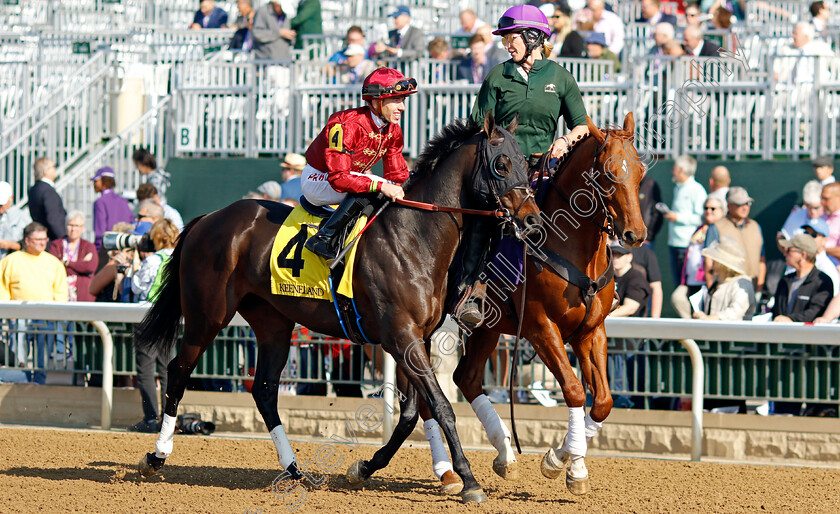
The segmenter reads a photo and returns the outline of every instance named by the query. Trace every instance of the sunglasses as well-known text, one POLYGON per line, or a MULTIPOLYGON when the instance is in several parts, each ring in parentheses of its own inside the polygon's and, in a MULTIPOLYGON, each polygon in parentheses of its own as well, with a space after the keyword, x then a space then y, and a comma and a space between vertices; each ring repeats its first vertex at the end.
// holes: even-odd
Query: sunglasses
POLYGON ((509 33, 502 36, 502 41, 503 45, 509 46, 512 45, 517 36, 521 37, 522 36, 518 33, 509 33))

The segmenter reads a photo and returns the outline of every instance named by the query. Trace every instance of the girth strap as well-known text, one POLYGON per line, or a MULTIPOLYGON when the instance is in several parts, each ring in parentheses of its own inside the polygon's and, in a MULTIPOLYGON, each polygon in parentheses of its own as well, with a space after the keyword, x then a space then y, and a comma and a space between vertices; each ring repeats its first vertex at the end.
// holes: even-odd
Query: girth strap
POLYGON ((614 270, 612 262, 612 252, 607 245, 607 266, 604 272, 594 281, 562 256, 546 248, 539 249, 542 255, 538 255, 533 251, 528 252, 535 260, 543 263, 554 273, 562 279, 579 288, 585 308, 585 313, 581 322, 571 334, 563 338, 565 344, 568 344, 576 338, 586 323, 590 314, 592 301, 597 293, 605 288, 614 279, 614 270))

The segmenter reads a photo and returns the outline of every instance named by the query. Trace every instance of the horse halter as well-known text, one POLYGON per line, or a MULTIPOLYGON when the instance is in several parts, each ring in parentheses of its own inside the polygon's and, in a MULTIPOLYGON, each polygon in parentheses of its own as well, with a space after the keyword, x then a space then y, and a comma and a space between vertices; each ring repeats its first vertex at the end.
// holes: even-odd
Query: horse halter
POLYGON ((520 240, 524 238, 524 234, 514 221, 521 209, 529 199, 534 198, 534 193, 530 188, 526 177, 522 184, 511 183, 511 175, 515 174, 516 169, 527 169, 527 164, 521 152, 516 145, 512 134, 500 127, 496 129, 502 131, 503 138, 500 143, 494 144, 488 135, 480 143, 478 149, 478 155, 473 173, 473 187, 483 202, 488 198, 493 200, 500 211, 504 212, 503 225, 508 225, 513 228, 514 236, 520 240), (512 213, 503 206, 501 198, 512 190, 523 190, 523 199, 512 213), (505 163, 503 159, 507 159, 510 163, 505 163))
MULTIPOLYGON (((560 189, 554 181, 561 175, 560 167, 563 162, 571 156, 573 146, 568 151, 555 166, 553 170, 548 170, 547 166, 549 158, 549 154, 544 154, 540 161, 537 179, 537 188, 542 188, 544 174, 547 174, 548 182, 566 203, 572 206, 572 202, 560 189)), ((607 208, 607 204, 606 199, 599 187, 593 187, 595 195, 600 203, 601 211, 604 217, 604 224, 597 223, 590 215, 585 218, 595 225, 602 232, 613 238, 615 237, 614 219, 607 208)), ((592 161, 588 169, 591 172, 595 170, 599 156, 605 149, 609 141, 610 134, 607 130, 606 137, 593 154, 592 161)), ((602 174, 606 175, 607 171, 605 167, 602 167, 602 174)))

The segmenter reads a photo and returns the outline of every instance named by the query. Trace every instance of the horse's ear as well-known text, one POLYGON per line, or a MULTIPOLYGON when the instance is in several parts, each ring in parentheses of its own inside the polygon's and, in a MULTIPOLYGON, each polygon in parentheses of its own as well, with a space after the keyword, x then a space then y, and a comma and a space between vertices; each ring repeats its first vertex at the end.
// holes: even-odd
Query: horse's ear
POLYGON ((595 125, 589 116, 587 116, 587 123, 590 134, 595 137, 599 144, 603 144, 606 139, 606 135, 595 125))
POLYGON ((513 118, 511 122, 507 127, 506 130, 512 134, 516 134, 515 133, 518 128, 518 123, 519 113, 516 113, 513 118))
POLYGON ((626 116, 624 120, 624 127, 623 127, 625 131, 634 132, 635 126, 634 120, 633 113, 632 111, 629 111, 626 116))
POLYGON ((495 134, 494 133, 496 129, 496 124, 492 109, 486 113, 484 121, 484 130, 489 140, 490 139, 494 139, 495 134))

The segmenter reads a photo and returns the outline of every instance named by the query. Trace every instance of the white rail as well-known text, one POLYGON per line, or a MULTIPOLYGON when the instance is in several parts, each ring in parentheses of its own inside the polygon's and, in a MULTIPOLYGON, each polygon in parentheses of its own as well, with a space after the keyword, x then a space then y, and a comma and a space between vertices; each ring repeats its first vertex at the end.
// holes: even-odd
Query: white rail
MULTIPOLYGON (((812 326, 799 323, 773 323, 706 321, 671 319, 623 318, 608 318, 606 322, 607 336, 613 338, 645 338, 669 340, 679 340, 690 354, 692 365, 692 460, 700 460, 702 454, 704 369, 701 352, 694 340, 709 341, 729 341, 806 344, 840 346, 840 325, 820 325, 812 326)), ((140 323, 150 304, 123 304, 86 302, 58 303, 3 301, 0 305, 0 318, 15 319, 76 320, 88 320, 94 323, 102 338, 104 347, 103 358, 102 427, 109 428, 112 405, 113 369, 113 344, 105 322, 140 323)), ((395 368, 392 361, 385 360, 385 383, 395 384, 395 368)), ((247 322, 237 313, 229 325, 236 326, 248 326, 247 322)), ((384 387, 385 401, 393 404, 393 388, 384 387)), ((389 421, 390 417, 386 415, 384 434, 390 435, 392 428, 389 421)))

